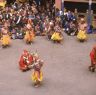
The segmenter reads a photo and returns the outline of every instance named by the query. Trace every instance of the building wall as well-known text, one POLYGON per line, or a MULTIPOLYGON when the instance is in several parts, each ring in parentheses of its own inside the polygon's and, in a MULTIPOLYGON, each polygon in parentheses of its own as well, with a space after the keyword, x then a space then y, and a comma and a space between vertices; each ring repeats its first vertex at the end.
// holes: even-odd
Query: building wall
POLYGON ((55 0, 55 7, 59 9, 61 9, 61 0, 55 0))
POLYGON ((0 2, 4 2, 6 0, 0 0, 0 2))
MULTIPOLYGON (((73 2, 77 2, 88 3, 90 1, 88 0, 63 0, 66 1, 73 2)), ((96 0, 92 0, 93 3, 96 3, 96 0)))

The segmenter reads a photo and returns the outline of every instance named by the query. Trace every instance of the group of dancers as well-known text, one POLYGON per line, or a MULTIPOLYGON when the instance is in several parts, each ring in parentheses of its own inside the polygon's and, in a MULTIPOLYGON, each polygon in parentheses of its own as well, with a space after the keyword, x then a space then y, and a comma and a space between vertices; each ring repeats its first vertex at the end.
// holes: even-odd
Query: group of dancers
MULTIPOLYGON (((8 28, 4 26, 1 30, 1 39, 0 39, 2 47, 4 48, 10 46, 12 41, 11 39, 11 35, 9 31, 8 32, 8 28)), ((33 41, 35 37, 35 35, 33 29, 32 29, 30 24, 27 24, 26 26, 26 30, 24 38, 24 40, 27 44, 31 44, 33 41)))
POLYGON ((32 80, 35 87, 41 86, 40 85, 43 79, 43 74, 41 69, 44 63, 44 61, 40 59, 39 55, 36 53, 38 52, 32 53, 26 50, 24 50, 20 58, 19 63, 19 69, 24 72, 29 70, 33 69, 33 71, 31 77, 32 80))
MULTIPOLYGON (((15 27, 13 27, 14 23, 17 28, 18 28, 17 30, 24 28, 23 29, 24 35, 23 40, 24 40, 26 44, 30 44, 34 42, 35 38, 35 36, 39 35, 46 36, 47 36, 47 39, 55 43, 61 43, 64 39, 62 24, 62 19, 58 16, 54 17, 50 17, 50 12, 46 11, 40 14, 40 12, 38 12, 39 8, 37 11, 36 7, 37 6, 33 4, 33 6, 27 5, 28 4, 20 6, 20 9, 19 6, 16 7, 15 5, 18 5, 16 2, 16 4, 12 7, 16 9, 11 10, 9 9, 10 11, 6 10, 6 14, 7 12, 8 11, 8 14, 5 16, 7 17, 3 23, 4 23, 2 28, 0 30, 0 41, 3 48, 10 46, 12 42, 12 37, 16 36, 16 34, 12 32, 10 32, 9 26, 12 26, 13 29, 10 30, 13 31, 15 27), (21 10, 19 12, 15 11, 17 10, 21 10), (30 10, 32 6, 32 11, 30 11, 30 10), (13 13, 13 14, 9 12, 12 11, 13 13), (10 20, 8 23, 7 21, 10 19, 10 20), (10 16, 13 15, 12 17, 10 16), (27 6, 27 10, 26 8, 27 6), (10 21, 10 25, 9 23, 10 21), (21 16, 22 15, 24 16, 21 16)), ((32 73, 31 78, 35 87, 39 87, 42 82, 43 78, 42 67, 44 63, 44 61, 40 59, 39 55, 36 53, 38 52, 32 53, 26 50, 24 50, 20 58, 19 63, 19 69, 24 72, 29 71, 27 70, 32 70, 32 73)), ((86 41, 88 37, 87 36, 87 24, 84 18, 81 18, 78 22, 78 26, 76 27, 78 30, 76 37, 78 41, 82 42, 86 41)), ((89 70, 93 72, 95 71, 96 65, 96 47, 95 45, 90 53, 91 65, 89 66, 89 70)), ((2 13, 0 13, 0 19, 3 19, 2 13)), ((72 24, 71 26, 73 27, 74 25, 72 24)))
MULTIPOLYGON (((31 81, 32 79, 33 84, 35 87, 39 87, 41 85, 43 78, 42 66, 44 65, 44 61, 40 59, 39 54, 38 56, 37 52, 35 52, 33 53, 26 50, 25 49, 21 55, 20 59, 19 60, 19 69, 23 72, 29 71, 29 70, 33 69, 31 76, 31 81)), ((96 44, 91 51, 90 54, 91 65, 89 66, 89 70, 92 72, 94 72, 96 68, 96 44)))
MULTIPOLYGON (((45 31, 45 36, 48 36, 48 39, 53 41, 54 42, 59 42, 59 43, 63 41, 64 37, 62 31, 62 27, 61 29, 59 25, 58 24, 58 22, 54 27, 54 23, 52 22, 50 22, 48 26, 49 26, 45 31)), ((25 32, 23 33, 25 33, 24 37, 24 41, 28 44, 30 44, 34 41, 36 34, 34 30, 34 27, 33 29, 31 23, 29 23, 29 20, 27 24, 25 27, 25 32)), ((85 19, 81 19, 79 25, 78 30, 79 30, 77 34, 77 39, 81 42, 83 42, 87 40, 87 25, 84 20, 85 19)), ((7 27, 6 22, 4 26, 1 30, 1 39, 2 47, 10 46, 11 42, 11 35, 8 29, 8 25, 7 27)))

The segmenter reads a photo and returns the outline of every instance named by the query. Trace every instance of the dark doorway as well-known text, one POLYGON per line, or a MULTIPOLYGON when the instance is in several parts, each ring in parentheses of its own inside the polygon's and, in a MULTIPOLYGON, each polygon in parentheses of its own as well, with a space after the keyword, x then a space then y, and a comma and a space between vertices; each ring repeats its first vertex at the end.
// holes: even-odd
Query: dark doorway
POLYGON ((15 2, 17 0, 7 0, 7 4, 10 4, 15 2))
MULTIPOLYGON (((64 2, 64 4, 65 8, 71 11, 74 11, 75 8, 79 9, 78 10, 78 12, 82 12, 85 13, 86 11, 87 9, 88 11, 89 4, 88 3, 84 3, 72 2, 64 2)), ((94 12, 95 14, 96 12, 96 4, 92 4, 92 9, 94 12)))

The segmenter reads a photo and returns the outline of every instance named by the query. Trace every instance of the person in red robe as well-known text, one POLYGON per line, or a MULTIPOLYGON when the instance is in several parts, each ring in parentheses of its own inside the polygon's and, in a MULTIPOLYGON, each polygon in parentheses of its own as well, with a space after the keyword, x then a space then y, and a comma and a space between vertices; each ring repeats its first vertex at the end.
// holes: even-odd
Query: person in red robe
POLYGON ((30 68, 31 70, 30 66, 32 63, 33 58, 31 54, 26 50, 24 50, 23 53, 20 58, 19 65, 20 70, 25 71, 29 70, 30 68))
POLYGON ((94 46, 90 53, 91 65, 89 66, 89 70, 93 72, 95 71, 96 61, 96 46, 94 46))

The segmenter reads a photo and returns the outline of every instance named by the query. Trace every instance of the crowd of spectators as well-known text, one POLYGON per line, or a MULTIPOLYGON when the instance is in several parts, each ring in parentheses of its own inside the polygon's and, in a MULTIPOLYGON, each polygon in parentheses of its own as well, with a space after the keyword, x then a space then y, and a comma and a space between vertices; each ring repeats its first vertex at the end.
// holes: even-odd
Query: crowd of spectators
POLYGON ((51 38, 52 34, 56 31, 60 32, 64 31, 65 32, 69 35, 77 35, 78 31, 78 19, 74 13, 74 12, 64 10, 64 15, 63 12, 57 9, 54 8, 56 7, 49 2, 46 6, 46 9, 43 5, 43 8, 41 5, 37 5, 35 1, 33 0, 32 4, 28 3, 29 2, 23 3, 14 2, 14 4, 9 5, 2 9, 1 7, 0 12, 0 32, 2 28, 3 27, 7 27, 11 35, 14 34, 16 39, 16 37, 23 38, 24 34, 26 31, 25 29, 27 24, 30 23, 30 24, 34 30, 36 36, 37 35, 47 35, 49 39, 51 38))

